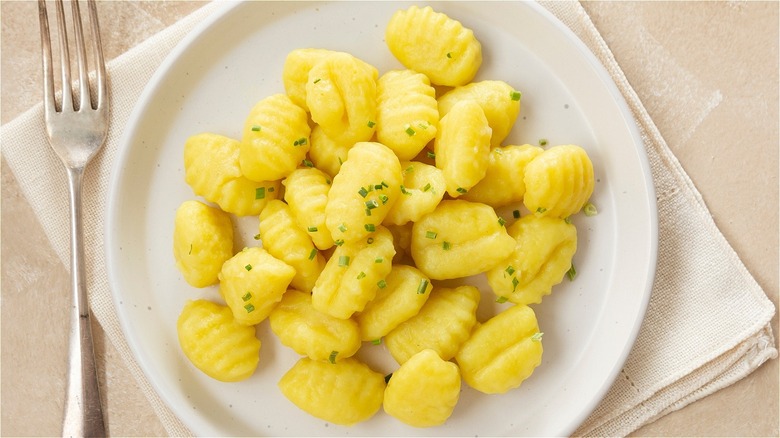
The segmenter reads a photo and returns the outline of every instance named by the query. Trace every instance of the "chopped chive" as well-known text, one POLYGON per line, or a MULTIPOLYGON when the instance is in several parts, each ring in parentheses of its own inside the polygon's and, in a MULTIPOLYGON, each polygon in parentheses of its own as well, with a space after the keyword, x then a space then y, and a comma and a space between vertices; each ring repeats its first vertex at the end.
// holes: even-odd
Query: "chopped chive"
POLYGON ((548 144, 548 140, 545 138, 540 138, 538 142, 540 146, 546 146, 548 144))
POLYGON ((498 222, 500 226, 504 226, 506 224, 506 220, 501 217, 499 217, 498 220, 498 222))
POLYGON ((430 191, 432 187, 430 183, 428 183, 423 187, 422 191, 425 192, 430 191))
POLYGON ((318 231, 318 227, 314 226, 309 226, 307 229, 308 232, 316 232, 318 231))
POLYGON ((375 339, 370 342, 374 345, 380 345, 382 342, 381 338, 377 339, 375 339))
POLYGON ((335 350, 331 352, 328 359, 331 364, 335 364, 336 362, 336 358, 338 354, 338 351, 335 351, 335 350))
POLYGON ((314 260, 318 252, 317 248, 312 248, 312 249, 310 252, 308 259, 310 260, 314 260))
POLYGON ((442 245, 443 250, 445 250, 446 251, 451 249, 451 243, 447 241, 444 241, 442 245))
POLYGON ((569 270, 566 273, 567 278, 571 281, 573 281, 577 273, 574 264, 572 263, 569 270))
POLYGON ((570 216, 566 216, 568 217, 564 218, 564 222, 567 224, 571 224, 572 223, 571 218, 570 216))
POLYGON ((379 207, 379 205, 378 201, 375 200, 365 201, 365 205, 368 210, 373 209, 379 207))
POLYGON ((369 120, 367 124, 367 125, 369 128, 373 128, 374 127, 376 123, 373 121, 369 120))
POLYGON ((303 159, 301 163, 303 165, 310 168, 314 167, 314 165, 311 161, 307 159, 303 159))
POLYGON ((372 224, 368 223, 364 225, 364 228, 369 232, 375 232, 376 230, 376 228, 374 224, 372 224))
POLYGON ((381 187, 382 186, 385 188, 389 188, 389 187, 388 183, 383 180, 381 183, 381 187))
POLYGON ((425 237, 429 239, 436 239, 438 234, 434 231, 426 231, 425 237))
POLYGON ((245 268, 247 271, 251 271, 252 270, 252 266, 251 264, 247 264, 246 266, 245 264, 245 268))
POLYGON ((504 303, 508 301, 508 298, 505 296, 500 296, 494 301, 497 303, 504 303))
POLYGON ((531 336, 531 340, 536 342, 540 342, 542 339, 544 333, 542 332, 538 332, 531 336))
POLYGON ((359 195, 364 198, 368 195, 368 190, 367 190, 363 187, 362 186, 358 192, 359 195))
POLYGON ((426 291, 429 284, 429 282, 427 279, 423 278, 420 282, 420 283, 417 290, 417 294, 425 294, 426 291))
POLYGON ((366 242, 368 243, 366 244, 373 244, 374 240, 374 238, 373 237, 369 237, 366 242))
POLYGON ((264 187, 259 187, 257 188, 256 189, 255 198, 256 200, 260 199, 264 199, 266 194, 266 188, 264 187))
POLYGON ((513 292, 515 292, 519 283, 519 279, 518 281, 517 277, 513 277, 512 281, 513 287, 513 292))
POLYGON ((254 125, 251 127, 251 131, 258 132, 262 129, 260 125, 254 125))
POLYGON ((434 152, 428 151, 427 150, 426 156, 431 159, 435 159, 436 158, 436 154, 434 152))
POLYGON ((510 98, 514 101, 518 101, 521 99, 522 93, 518 91, 512 90, 514 91, 510 92, 510 98))
POLYGON ((367 208, 365 210, 365 215, 368 216, 372 216, 372 214, 371 209, 367 208))
POLYGON ((299 146, 306 145, 307 143, 307 139, 304 137, 302 137, 294 142, 294 146, 299 146))
POLYGON ((410 173, 414 171, 414 167, 413 165, 409 165, 404 171, 404 173, 410 173))
POLYGON ((446 55, 447 58, 452 59, 453 55, 452 56, 452 52, 447 52, 446 55))
POLYGON ((321 78, 317 78, 312 82, 315 84, 321 81, 321 78))
POLYGON ((253 236, 254 240, 259 240, 261 239, 261 235, 259 234, 257 234, 253 236))
POLYGON ((513 210, 513 217, 517 219, 518 218, 520 218, 520 211, 518 210, 513 210))
POLYGON ((379 257, 375 259, 375 263, 383 263, 383 258, 381 257, 379 257))
POLYGON ((191 255, 192 254, 193 244, 190 244, 188 255, 191 255))
POLYGON ((459 193, 461 194, 465 194, 469 191, 468 190, 462 187, 459 187, 455 190, 459 193))
POLYGON ((387 195, 383 194, 381 195, 380 196, 380 200, 381 200, 383 205, 387 203, 389 201, 389 197, 387 195))
POLYGON ((374 189, 377 190, 382 190, 383 188, 384 187, 380 184, 376 184, 375 186, 374 184, 374 189))
POLYGON ((366 273, 361 271, 356 278, 357 279, 359 280, 366 277, 366 273))
POLYGON ((273 187, 269 187, 268 186, 267 191, 270 193, 275 191, 275 188, 273 187))
POLYGON ((536 210, 537 213, 542 214, 546 212, 547 210, 546 208, 542 207, 538 207, 536 210))
POLYGON ((420 129, 425 130, 427 130, 430 125, 430 123, 428 122, 421 122, 417 125, 420 129))
POLYGON ((242 296, 242 300, 245 302, 250 300, 252 297, 252 296, 251 292, 247 292, 246 294, 242 296))
POLYGON ((337 157, 339 164, 340 165, 344 164, 343 163, 343 159, 339 156, 340 157, 337 157))
POLYGON ((244 307, 247 313, 250 313, 254 311, 255 309, 254 305, 250 304, 248 304, 244 306, 244 307))
POLYGON ((377 284, 377 285, 380 289, 384 289, 387 285, 386 280, 382 279, 377 284))
POLYGON ((412 195, 412 193, 407 190, 404 185, 402 185, 400 186, 401 192, 402 194, 407 195, 412 195))
POLYGON ((583 207, 583 211, 585 215, 590 217, 593 216, 597 215, 598 213, 597 209, 595 205, 589 202, 583 207))
POLYGON ((405 129, 406 134, 411 137, 415 135, 415 133, 414 129, 410 126, 407 125, 407 127, 405 129))
POLYGON ((350 260, 350 258, 351 257, 342 255, 343 256, 339 256, 338 262, 338 266, 343 267, 349 266, 350 260))
POLYGON ((505 272, 509 275, 513 275, 516 271, 514 267, 510 265, 505 269, 505 272))
POLYGON ((346 242, 342 239, 338 239, 334 241, 334 243, 336 246, 340 246, 344 244, 346 242))
POLYGON ((347 228, 345 224, 343 223, 339 225, 338 229, 342 232, 346 232, 347 230, 347 228))

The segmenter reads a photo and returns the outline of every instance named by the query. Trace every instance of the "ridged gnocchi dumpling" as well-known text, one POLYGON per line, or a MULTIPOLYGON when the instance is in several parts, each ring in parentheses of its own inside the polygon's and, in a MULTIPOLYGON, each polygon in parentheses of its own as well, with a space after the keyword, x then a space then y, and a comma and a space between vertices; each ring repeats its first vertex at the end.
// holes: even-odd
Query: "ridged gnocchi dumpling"
POLYGON ((276 199, 279 193, 280 183, 276 181, 252 181, 243 176, 239 162, 240 150, 240 141, 212 133, 201 133, 188 138, 184 147, 184 158, 185 180, 195 194, 218 205, 223 211, 241 216, 258 215, 269 199, 276 199))
POLYGON ((450 417, 459 399, 461 384, 461 378, 458 366, 451 362, 441 359, 435 351, 427 349, 414 355, 394 372, 385 389, 383 407, 386 412, 406 424, 416 427, 429 427, 441 425, 450 417))
POLYGON ((587 153, 582 147, 575 145, 560 145, 549 148, 529 163, 525 169, 524 180, 526 188, 524 199, 524 205, 535 215, 565 218, 579 212, 589 199, 594 189, 595 183, 593 165, 587 153))
POLYGON ((285 188, 284 199, 290 207, 294 218, 299 227, 306 231, 316 247, 322 251, 333 246, 333 239, 325 223, 325 209, 332 180, 328 175, 316 168, 300 168, 292 172, 282 183, 285 188))
POLYGON ((437 352, 442 359, 448 360, 455 356, 462 343, 468 339, 473 327, 477 323, 476 312, 480 299, 480 292, 475 286, 465 285, 454 288, 434 288, 426 302, 417 314, 399 325, 385 336, 385 344, 393 357, 399 364, 403 364, 410 358, 424 349, 431 349, 437 352))
POLYGON ((236 321, 245 325, 255 325, 264 320, 279 301, 295 275, 295 269, 282 261, 275 258, 264 249, 258 247, 246 248, 232 257, 223 264, 219 277, 220 281, 220 292, 233 313, 236 321))
POLYGON ((487 280, 497 297, 504 297, 513 303, 522 304, 540 303, 544 295, 550 294, 553 286, 561 282, 567 271, 571 268, 572 260, 577 248, 577 231, 575 226, 562 219, 550 217, 539 217, 529 214, 520 218, 506 230, 517 242, 510 256, 494 268, 487 272, 487 280))
POLYGON ((392 269, 385 279, 386 287, 379 289, 376 295, 355 318, 358 323, 363 341, 374 341, 380 339, 400 324, 417 314, 427 300, 433 287, 428 278, 421 272, 412 266, 402 265, 393 265, 392 269))
POLYGON ((361 345, 360 332, 357 323, 352 319, 342 319, 333 317, 318 311, 313 308, 311 294, 292 289, 284 294, 281 301, 270 313, 269 320, 271 329, 278 337, 282 344, 293 349, 297 353, 315 360, 335 362, 353 355, 357 352, 361 345))
POLYGON ((309 151, 309 156, 315 167, 332 177, 338 173, 342 165, 347 159, 349 151, 354 145, 353 143, 343 143, 337 142, 326 135, 321 126, 316 125, 312 128, 311 137, 311 143, 309 151))
POLYGON ((484 203, 496 208, 521 202, 526 191, 524 177, 525 166, 532 160, 544 151, 541 147, 526 144, 492 148, 490 153, 485 177, 460 198, 471 201, 484 203))
POLYGON ((543 351, 540 332, 535 314, 529 306, 514 305, 493 317, 476 328, 469 339, 462 345, 456 356, 464 381, 473 388, 483 393, 492 394, 503 393, 518 386, 531 375, 535 368, 540 365, 543 351))
POLYGON ((389 210, 401 194, 402 173, 400 162, 394 153, 384 145, 374 142, 362 142, 357 144, 349 151, 348 158, 332 181, 332 185, 328 193, 328 201, 326 207, 326 224, 334 239, 349 242, 357 241, 374 232, 381 224, 389 210))
POLYGON ((487 80, 478 82, 473 82, 453 89, 447 92, 438 99, 438 108, 442 118, 459 102, 465 100, 473 100, 478 103, 483 110, 492 132, 490 143, 492 147, 500 146, 502 141, 506 138, 512 129, 520 112, 521 102, 521 93, 504 81, 496 80, 487 80))
POLYGON ((434 145, 436 167, 442 169, 446 184, 447 193, 455 199, 465 193, 485 177, 488 165, 490 150, 491 129, 481 107, 475 100, 464 100, 455 104, 446 116, 442 117, 434 145))
POLYGON ((377 119, 376 136, 378 141, 392 149, 401 160, 411 160, 435 137, 439 120, 439 113, 435 96, 435 90, 430 85, 429 79, 424 75, 411 70, 394 70, 386 73, 380 77, 377 83, 377 119))
POLYGON ((182 203, 177 210, 174 221, 173 250, 176 264, 183 277, 191 286, 200 288, 212 285, 218 282, 218 275, 223 263, 233 255, 233 232, 232 223, 228 214, 217 208, 208 206, 198 201, 190 200, 182 203))
POLYGON ((482 63, 482 48, 472 30, 464 27, 459 21, 452 19, 443 13, 436 12, 429 6, 424 7, 412 6, 406 10, 397 11, 391 18, 386 28, 385 39, 390 51, 406 68, 425 74, 435 84, 449 86, 464 85, 473 79, 482 63))
POLYGON ((441 280, 468 277, 492 269, 508 257, 515 247, 515 240, 511 237, 493 209, 488 205, 460 200, 443 200, 434 211, 424 216, 412 226, 411 253, 417 267, 431 279, 441 280))
POLYGON ((392 269, 392 261, 395 251, 391 233, 384 227, 379 227, 373 235, 357 242, 344 243, 336 248, 316 282, 312 294, 313 305, 317 310, 335 317, 344 319, 349 318, 356 312, 362 311, 368 302, 375 298, 378 290, 387 286, 385 279, 392 269))
POLYGON ((403 169, 403 180, 401 194, 390 209, 384 221, 385 224, 401 225, 419 220, 422 216, 433 211, 443 198, 446 191, 446 183, 443 172, 434 166, 416 161, 406 161, 401 163, 403 169))
POLYGON ((244 123, 240 152, 240 167, 244 176, 254 181, 270 181, 281 180, 299 166, 309 149, 310 129, 306 112, 298 106, 285 94, 274 94, 259 101, 251 110, 244 123))
POLYGON ((306 232, 296 224, 290 207, 281 200, 272 200, 259 216, 259 234, 261 238, 263 247, 274 257, 295 268, 295 274, 290 283, 292 287, 305 292, 310 292, 325 265, 325 259, 314 246, 312 240, 306 232))
POLYGON ((298 407, 313 416, 332 423, 342 425, 351 425, 369 419, 381 408, 386 384, 383 375, 372 370, 365 364, 354 358, 348 358, 332 364, 303 357, 277 383, 284 396, 298 407))
POLYGON ((226 382, 234 382, 246 379, 253 374, 259 361, 260 341, 256 336, 255 329, 236 322, 229 308, 206 300, 194 300, 186 303, 177 321, 177 333, 180 346, 186 357, 200 370, 214 379, 226 382))
POLYGON ((306 85, 306 101, 312 120, 320 126, 328 137, 341 144, 351 144, 370 140, 374 134, 376 121, 376 83, 378 72, 374 67, 368 68, 366 63, 349 54, 341 52, 332 52, 311 67, 306 85))

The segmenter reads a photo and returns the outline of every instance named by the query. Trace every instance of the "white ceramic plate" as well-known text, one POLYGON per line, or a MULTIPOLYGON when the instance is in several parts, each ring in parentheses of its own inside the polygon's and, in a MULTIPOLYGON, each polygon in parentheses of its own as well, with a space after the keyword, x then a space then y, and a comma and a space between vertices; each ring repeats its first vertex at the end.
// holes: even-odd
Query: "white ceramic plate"
MULTIPOLYGON (((184 40, 165 61, 148 86, 128 124, 112 182, 106 231, 108 270, 116 307, 129 343, 143 371, 162 398, 195 434, 211 436, 269 435, 569 435, 597 405, 618 374, 633 343, 645 311, 654 275, 657 239, 655 201, 648 163, 636 126, 614 83, 586 47, 563 25, 536 4, 520 2, 435 3, 434 7, 472 28, 483 45, 484 62, 477 79, 502 79, 523 92, 521 114, 507 144, 535 143, 545 137, 551 144, 574 143, 586 147, 594 163, 597 182, 592 200, 600 212, 596 217, 576 216, 580 245, 574 260, 578 273, 575 281, 564 280, 541 305, 534 306, 544 335, 544 362, 521 387, 503 395, 481 395, 465 386, 451 420, 441 427, 426 429, 409 428, 380 411, 373 419, 349 428, 326 423, 297 409, 279 393, 276 382, 298 357, 275 340, 265 321, 257 331, 263 343, 260 365, 253 377, 241 383, 221 383, 204 376, 187 361, 178 347, 175 323, 186 299, 219 297, 216 288, 197 290, 187 285, 176 270, 171 249, 174 211, 182 201, 195 198, 183 178, 182 150, 186 137, 204 130, 239 138, 243 121, 252 105, 267 95, 283 91, 281 72, 286 53, 296 48, 319 47, 350 52, 384 71, 401 67, 390 54, 383 40, 385 26, 393 11, 409 6, 398 2, 272 3, 228 4, 184 40)), ((383 347, 366 344, 361 355, 381 373, 393 372, 393 362, 383 347)), ((247 245, 255 244, 257 218, 244 218, 236 224, 247 245)), ((479 313, 484 318, 499 307, 487 290, 479 313)))

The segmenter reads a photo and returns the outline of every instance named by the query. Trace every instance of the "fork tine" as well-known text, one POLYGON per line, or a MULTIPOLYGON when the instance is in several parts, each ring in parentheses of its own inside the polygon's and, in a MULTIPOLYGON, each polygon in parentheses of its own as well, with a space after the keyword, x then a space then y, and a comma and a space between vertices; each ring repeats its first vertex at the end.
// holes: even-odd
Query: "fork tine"
POLYGON ((65 110, 67 102, 73 109, 73 99, 71 87, 70 70, 70 62, 67 33, 63 1, 57 0, 56 5, 57 16, 59 25, 59 31, 60 59, 62 79, 62 109, 65 110))
POLYGON ((93 47, 93 51, 95 55, 96 80, 97 88, 97 102, 96 109, 100 109, 107 108, 108 102, 107 79, 105 64, 102 47, 96 4, 96 0, 88 0, 88 4, 90 19, 93 47))
POLYGON ((79 99, 78 110, 86 109, 88 105, 91 107, 90 98, 90 91, 87 73, 88 69, 85 50, 84 37, 78 0, 71 0, 74 31, 76 44, 79 86, 79 99))
POLYGON ((54 89, 51 44, 47 11, 45 0, 38 0, 42 50, 43 89, 44 93, 44 111, 47 118, 56 111, 56 106, 54 89))

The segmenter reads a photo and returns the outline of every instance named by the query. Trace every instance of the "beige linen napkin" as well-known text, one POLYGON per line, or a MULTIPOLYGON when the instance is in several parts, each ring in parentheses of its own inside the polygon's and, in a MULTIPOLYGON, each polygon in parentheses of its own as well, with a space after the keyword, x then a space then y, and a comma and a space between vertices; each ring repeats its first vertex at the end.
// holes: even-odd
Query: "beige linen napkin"
MULTIPOLYGON (((657 274, 647 314, 636 343, 620 375, 602 402, 575 435, 619 436, 630 433, 643 425, 741 379, 767 360, 778 356, 769 322, 776 310, 715 225, 701 197, 669 149, 584 9, 577 2, 551 2, 543 4, 584 41, 611 74, 634 114, 650 159, 659 207, 659 249, 657 274)), ((154 392, 133 358, 122 333, 113 305, 104 267, 103 230, 109 176, 124 125, 145 85, 165 57, 179 41, 199 23, 218 9, 219 5, 212 2, 109 63, 112 104, 111 127, 105 149, 86 172, 84 197, 86 254, 91 307, 107 336, 121 354, 170 435, 183 436, 191 434, 154 392)), ((67 216, 53 213, 67 210, 65 174, 45 140, 41 105, 37 105, 2 128, 2 152, 61 260, 67 265, 69 257, 67 216)))

